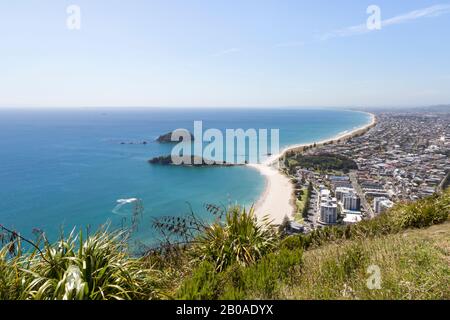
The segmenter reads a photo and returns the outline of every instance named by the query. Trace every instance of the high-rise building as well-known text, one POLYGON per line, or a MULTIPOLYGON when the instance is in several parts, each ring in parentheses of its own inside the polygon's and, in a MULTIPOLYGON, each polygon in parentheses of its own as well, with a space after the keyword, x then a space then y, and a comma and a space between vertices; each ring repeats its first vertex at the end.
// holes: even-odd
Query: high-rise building
POLYGON ((330 190, 326 189, 322 189, 320 193, 320 222, 326 224, 336 224, 337 220, 337 202, 336 198, 331 197, 331 193, 330 190))
POLYGON ((357 194, 353 193, 346 193, 348 194, 344 194, 343 197, 342 204, 343 202, 343 207, 345 210, 356 211, 360 211, 361 207, 361 200, 357 194))
POLYGON ((375 214, 379 214, 385 211, 390 208, 395 204, 387 198, 385 197, 376 197, 378 198, 374 198, 373 205, 373 207, 375 214))
POLYGON ((353 188, 345 187, 337 187, 335 191, 336 197, 338 201, 343 201, 343 197, 346 193, 347 194, 355 192, 353 188))
POLYGON ((325 224, 336 224, 337 220, 337 204, 332 202, 333 201, 325 201, 321 203, 320 208, 320 222, 324 223, 325 224))

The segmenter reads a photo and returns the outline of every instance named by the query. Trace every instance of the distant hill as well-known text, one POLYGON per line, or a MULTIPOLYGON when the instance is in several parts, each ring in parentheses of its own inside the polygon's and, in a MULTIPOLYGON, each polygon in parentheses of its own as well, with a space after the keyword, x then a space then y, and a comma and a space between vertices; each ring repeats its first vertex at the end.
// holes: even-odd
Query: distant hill
POLYGON ((424 111, 432 112, 449 113, 450 113, 450 105, 438 105, 434 106, 424 107, 424 111))
POLYGON ((450 104, 446 105, 438 105, 428 106, 406 107, 394 107, 396 106, 390 107, 365 107, 353 108, 353 110, 356 110, 372 112, 419 112, 446 113, 450 113, 450 104))

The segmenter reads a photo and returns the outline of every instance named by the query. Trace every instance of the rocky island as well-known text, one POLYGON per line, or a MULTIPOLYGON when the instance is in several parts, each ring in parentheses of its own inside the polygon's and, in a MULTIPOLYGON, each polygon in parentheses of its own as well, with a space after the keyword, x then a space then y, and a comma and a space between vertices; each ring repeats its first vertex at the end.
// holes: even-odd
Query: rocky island
MULTIPOLYGON (((182 166, 202 167, 205 166, 222 166, 224 167, 239 166, 239 164, 233 164, 225 162, 215 162, 202 157, 196 156, 191 156, 189 161, 186 163, 179 164, 182 166)), ((161 156, 153 158, 147 161, 151 164, 164 165, 178 165, 173 162, 172 158, 169 154, 168 156, 161 156)))
MULTIPOLYGON (((170 132, 159 136, 156 140, 156 142, 163 143, 177 143, 182 141, 181 137, 178 141, 172 141, 172 136, 173 132, 170 132)), ((194 136, 193 134, 189 132, 189 133, 191 136, 191 141, 194 141, 194 136)))

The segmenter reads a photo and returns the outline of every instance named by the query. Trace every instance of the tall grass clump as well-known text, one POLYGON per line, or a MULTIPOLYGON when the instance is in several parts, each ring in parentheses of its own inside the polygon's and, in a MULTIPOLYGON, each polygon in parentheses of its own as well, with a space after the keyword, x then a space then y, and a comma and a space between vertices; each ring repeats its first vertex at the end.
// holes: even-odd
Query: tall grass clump
POLYGON ((26 285, 24 277, 24 273, 23 268, 27 266, 26 260, 19 256, 11 257, 10 255, 12 248, 11 244, 3 247, 0 251, 0 300, 17 300, 26 298, 25 291, 25 287, 26 285))
POLYGON ((54 244, 45 243, 44 247, 25 254, 19 250, 15 256, 8 258, 5 250, 6 246, 0 253, 0 294, 7 299, 66 300, 97 300, 120 299, 150 299, 159 297, 157 277, 154 271, 146 267, 142 260, 131 257, 127 252, 126 240, 123 233, 101 230, 84 240, 81 232, 77 237, 72 233, 67 238, 63 237, 54 244))
POLYGON ((245 208, 237 207, 232 207, 226 212, 224 221, 217 221, 213 224, 207 227, 193 242, 193 252, 199 260, 208 260, 214 262, 216 271, 221 271, 227 267, 235 263, 241 266, 247 266, 253 264, 274 248, 278 240, 276 230, 274 230, 267 218, 259 222, 252 207, 248 212, 245 208))

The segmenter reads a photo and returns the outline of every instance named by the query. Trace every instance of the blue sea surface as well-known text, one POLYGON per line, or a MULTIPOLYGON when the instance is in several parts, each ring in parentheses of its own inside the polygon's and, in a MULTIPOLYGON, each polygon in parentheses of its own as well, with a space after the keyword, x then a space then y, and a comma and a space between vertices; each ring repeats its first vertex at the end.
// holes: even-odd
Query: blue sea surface
POLYGON ((0 223, 30 236, 34 228, 43 229, 51 239, 56 238, 62 228, 68 232, 74 227, 95 229, 109 220, 113 226, 121 225, 124 216, 131 215, 131 207, 124 206, 119 214, 112 213, 118 199, 141 198, 145 210, 139 227, 139 238, 150 239, 155 235, 150 225, 152 218, 164 215, 183 215, 189 211, 189 205, 197 213, 208 219, 208 214, 204 209, 204 203, 225 204, 237 203, 248 206, 257 201, 264 189, 265 181, 258 171, 245 167, 208 167, 198 168, 150 165, 147 160, 156 156, 171 154, 172 145, 153 142, 158 136, 178 128, 192 129, 194 120, 202 120, 204 128, 233 129, 280 129, 280 146, 319 141, 363 125, 371 119, 367 113, 326 109, 322 110, 304 109, 190 109, 87 108, 83 109, 20 109, 0 109, 0 223), (146 140, 148 144, 128 144, 128 142, 140 142, 146 140))

